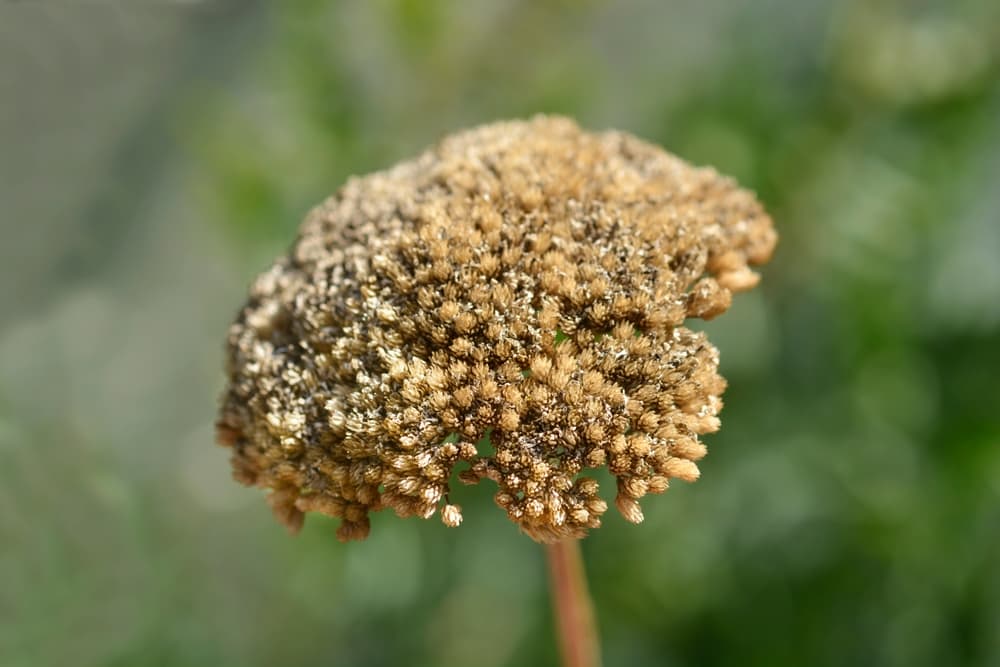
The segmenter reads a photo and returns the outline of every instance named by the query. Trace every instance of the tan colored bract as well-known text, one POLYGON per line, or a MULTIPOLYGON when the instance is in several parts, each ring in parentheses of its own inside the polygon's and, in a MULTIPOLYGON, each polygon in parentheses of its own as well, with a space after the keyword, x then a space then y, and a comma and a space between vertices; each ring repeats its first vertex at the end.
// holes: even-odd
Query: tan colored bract
POLYGON ((469 484, 488 478, 497 484, 496 502, 530 537, 543 542, 586 535, 608 508, 585 469, 606 466, 617 479, 616 505, 627 521, 642 522, 639 498, 666 490, 670 479, 694 480, 706 450, 698 435, 716 431, 725 381, 717 373, 718 353, 704 335, 683 327, 686 317, 711 318, 729 308, 731 292, 751 288, 758 278, 747 266, 767 261, 777 240, 770 220, 754 197, 711 169, 697 168, 624 132, 586 133, 566 118, 538 117, 526 122, 502 122, 458 133, 411 161, 349 182, 308 216, 292 249, 257 279, 228 339, 228 387, 223 398, 217 438, 233 449, 235 476, 241 482, 271 489, 270 501, 278 517, 292 529, 300 527, 305 512, 315 511, 343 519, 337 533, 344 540, 367 537, 370 512, 389 507, 401 516, 431 517, 438 510, 447 526, 459 525, 462 511, 447 498, 454 474, 469 484))

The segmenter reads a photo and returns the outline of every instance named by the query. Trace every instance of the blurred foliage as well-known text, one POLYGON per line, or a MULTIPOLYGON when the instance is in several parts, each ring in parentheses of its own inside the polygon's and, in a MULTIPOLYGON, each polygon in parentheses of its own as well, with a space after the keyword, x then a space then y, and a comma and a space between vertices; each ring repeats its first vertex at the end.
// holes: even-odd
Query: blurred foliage
MULTIPOLYGON (((210 445, 224 331, 252 275, 290 242, 303 213, 347 179, 413 154, 451 129, 540 111, 571 114, 586 126, 628 129, 694 162, 711 164, 758 191, 783 237, 759 291, 738 298, 731 312, 707 325, 730 383, 721 433, 711 436, 701 482, 645 501, 646 524, 630 527, 613 512, 584 545, 609 665, 997 665, 1000 661, 1000 409, 996 377, 1000 356, 1000 16, 996 2, 606 2, 310 2, 246 6, 256 20, 224 74, 187 73, 148 142, 172 146, 157 178, 144 177, 130 216, 86 244, 91 273, 67 278, 0 331, 0 664, 12 667, 50 665, 420 665, 446 667, 556 663, 541 551, 493 508, 486 487, 457 490, 467 520, 461 528, 379 515, 367 543, 339 545, 330 522, 310 517, 303 535, 292 540, 271 520, 261 494, 230 483, 225 452, 210 445)), ((227 40, 221 23, 198 39, 227 40)))

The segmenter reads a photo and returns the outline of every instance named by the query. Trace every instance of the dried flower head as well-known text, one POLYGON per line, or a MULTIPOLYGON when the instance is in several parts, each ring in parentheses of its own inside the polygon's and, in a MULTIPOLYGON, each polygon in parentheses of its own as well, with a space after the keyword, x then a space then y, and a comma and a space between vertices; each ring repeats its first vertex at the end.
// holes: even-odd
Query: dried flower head
POLYGON ((543 542, 586 535, 608 508, 585 469, 605 467, 617 478, 616 506, 627 521, 642 522, 641 497, 666 490, 671 479, 694 481, 705 449, 698 436, 716 430, 725 382, 717 373, 718 353, 702 334, 683 327, 686 317, 711 318, 729 308, 732 292, 752 288, 758 277, 747 266, 767 261, 777 240, 770 220, 754 197, 711 169, 696 168, 623 132, 586 133, 564 118, 538 117, 530 121, 498 123, 452 135, 418 158, 354 180, 309 214, 290 253, 257 278, 228 339, 228 377, 218 428, 219 441, 233 448, 235 475, 242 483, 269 488, 274 513, 293 530, 301 525, 305 511, 341 518, 339 538, 363 539, 369 532, 369 512, 389 507, 401 516, 431 517, 437 510, 449 527, 461 523, 461 509, 447 499, 453 475, 470 484, 488 478, 497 484, 496 502, 530 537, 543 542))

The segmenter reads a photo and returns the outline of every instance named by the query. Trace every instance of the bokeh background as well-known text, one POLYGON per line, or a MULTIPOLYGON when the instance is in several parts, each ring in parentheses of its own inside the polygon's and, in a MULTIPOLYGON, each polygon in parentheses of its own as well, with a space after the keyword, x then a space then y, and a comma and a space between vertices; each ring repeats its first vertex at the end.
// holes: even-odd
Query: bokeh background
POLYGON ((493 666, 556 664, 542 553, 491 505, 489 488, 458 489, 467 520, 461 528, 378 515, 369 541, 341 546, 331 522, 314 516, 296 539, 272 520, 261 493, 231 482, 226 451, 212 444, 225 331, 252 276, 288 245, 303 214, 351 175, 385 167, 459 127, 538 112, 570 113, 588 127, 628 129, 695 162, 713 164, 757 191, 775 218, 782 241, 758 291, 738 297, 732 311, 708 326, 731 386, 701 482, 646 501, 646 524, 631 527, 613 512, 584 545, 609 666, 1000 665, 1000 10, 995 0, 905 1, 742 0, 641 2, 379 0, 368 2, 89 2, 0 2, 0 661, 6 667, 338 665, 493 666))

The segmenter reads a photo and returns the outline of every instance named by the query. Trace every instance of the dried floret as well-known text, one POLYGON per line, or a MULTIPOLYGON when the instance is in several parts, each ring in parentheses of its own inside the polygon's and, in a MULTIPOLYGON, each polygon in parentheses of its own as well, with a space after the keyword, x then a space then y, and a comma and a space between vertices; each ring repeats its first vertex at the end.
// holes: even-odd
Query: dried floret
POLYGON ((711 169, 695 167, 623 132, 586 133, 566 118, 538 117, 529 121, 497 123, 453 135, 415 159, 350 182, 309 214, 292 249, 253 283, 248 301, 228 334, 228 378, 218 428, 219 442, 232 447, 235 476, 243 483, 268 488, 276 516, 294 530, 308 511, 341 518, 340 539, 363 539, 369 532, 369 512, 391 507, 399 516, 429 517, 438 511, 449 527, 461 523, 461 509, 448 500, 451 480, 496 482, 496 503, 532 538, 545 542, 586 535, 608 508, 586 470, 606 466, 617 479, 616 507, 627 520, 639 523, 643 495, 666 491, 670 479, 695 480, 705 448, 698 436, 718 430, 724 379, 717 373, 718 353, 703 334, 684 327, 686 317, 711 318, 729 308, 732 292, 752 288, 758 277, 748 266, 767 261, 777 240, 770 220, 754 196, 711 169))

